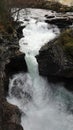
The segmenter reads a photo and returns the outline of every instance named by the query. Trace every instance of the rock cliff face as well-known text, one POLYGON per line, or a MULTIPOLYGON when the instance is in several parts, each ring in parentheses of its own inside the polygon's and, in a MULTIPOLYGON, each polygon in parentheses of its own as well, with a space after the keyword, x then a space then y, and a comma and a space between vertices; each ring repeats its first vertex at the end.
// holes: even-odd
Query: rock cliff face
POLYGON ((6 101, 6 98, 8 90, 8 84, 9 76, 11 76, 13 74, 18 73, 22 71, 26 72, 27 71, 27 67, 24 59, 24 55, 23 54, 19 52, 18 40, 18 36, 17 35, 19 32, 18 33, 13 31, 12 33, 8 32, 0 32, 0 130, 23 130, 21 126, 20 125, 20 119, 21 113, 19 109, 15 106, 10 104, 6 101))
POLYGON ((73 31, 72 29, 68 29, 66 30, 63 32, 62 32, 60 36, 54 40, 48 43, 44 46, 41 49, 38 56, 37 55, 37 60, 39 64, 39 71, 40 75, 41 75, 49 77, 64 79, 70 80, 69 79, 73 78, 73 31))

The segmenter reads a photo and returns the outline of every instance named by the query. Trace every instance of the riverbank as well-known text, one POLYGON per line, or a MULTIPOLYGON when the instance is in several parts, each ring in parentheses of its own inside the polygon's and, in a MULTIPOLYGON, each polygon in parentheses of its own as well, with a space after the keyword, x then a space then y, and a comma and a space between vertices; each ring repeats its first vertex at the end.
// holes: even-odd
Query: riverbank
MULTIPOLYGON (((20 54, 21 56, 22 58, 22 53, 21 55, 19 51, 18 40, 17 33, 15 29, 12 28, 14 27, 10 27, 5 29, 5 28, 1 26, 0 35, 0 104, 1 102, 0 107, 0 129, 3 130, 14 130, 19 129, 17 130, 22 130, 22 127, 18 124, 20 124, 20 116, 21 114, 18 108, 16 107, 18 106, 14 106, 10 104, 6 101, 6 99, 8 88, 9 73, 9 69, 11 74, 12 71, 12 74, 14 70, 14 66, 16 69, 16 62, 14 65, 13 62, 15 60, 12 60, 18 57, 18 61, 20 59, 19 56, 20 54), (10 62, 11 64, 8 69, 6 73, 5 71, 6 71, 5 69, 7 64, 9 64, 10 62)), ((19 70, 20 69, 16 70, 19 71, 19 70)), ((25 64, 24 62, 23 64, 25 64)))
POLYGON ((15 1, 11 3, 13 4, 9 5, 14 8, 14 7, 17 8, 37 8, 44 9, 51 10, 59 12, 72 12, 73 10, 73 6, 69 6, 65 5, 62 4, 57 1, 50 1, 46 0, 48 1, 43 0, 39 0, 35 1, 36 0, 32 0, 28 1, 30 0, 25 1, 27 0, 23 1, 25 0, 19 1, 21 0, 17 1, 15 3, 15 1))

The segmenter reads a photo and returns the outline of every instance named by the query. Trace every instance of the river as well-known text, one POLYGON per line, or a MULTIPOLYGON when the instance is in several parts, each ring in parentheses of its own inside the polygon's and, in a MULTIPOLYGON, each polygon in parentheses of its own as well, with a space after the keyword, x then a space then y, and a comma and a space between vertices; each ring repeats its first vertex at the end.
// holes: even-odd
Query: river
MULTIPOLYGON (((60 32, 60 31, 57 26, 45 23, 45 19, 46 19, 45 15, 49 14, 51 17, 51 15, 55 15, 55 12, 37 9, 24 9, 26 10, 22 10, 19 14, 18 20, 21 21, 21 26, 24 26, 23 32, 23 36, 19 41, 19 43, 20 51, 25 54, 25 58, 27 65, 28 69, 28 73, 21 73, 13 75, 13 77, 9 79, 9 90, 7 100, 10 103, 18 106, 22 113, 21 118, 21 125, 23 126, 24 130, 73 130, 73 116, 72 112, 73 108, 73 94, 69 92, 64 88, 64 84, 58 84, 56 85, 48 83, 47 79, 40 76, 39 74, 38 67, 38 63, 35 56, 40 53, 39 52, 40 48, 48 42, 55 38, 59 36, 60 32)), ((16 19, 16 14, 14 17, 15 21, 16 19)))

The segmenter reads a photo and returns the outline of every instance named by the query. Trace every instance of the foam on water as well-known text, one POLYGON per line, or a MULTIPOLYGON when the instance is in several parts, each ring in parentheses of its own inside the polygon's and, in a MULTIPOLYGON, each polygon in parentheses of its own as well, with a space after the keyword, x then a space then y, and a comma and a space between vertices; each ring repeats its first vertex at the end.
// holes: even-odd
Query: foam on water
POLYGON ((12 103, 13 104, 18 106, 23 113, 21 117, 21 125, 23 126, 24 130, 72 130, 73 128, 73 116, 71 112, 72 109, 73 111, 73 95, 62 87, 64 85, 57 85, 58 88, 55 88, 55 92, 53 92, 51 88, 52 88, 52 84, 47 83, 46 79, 42 79, 41 77, 36 77, 33 81, 32 79, 28 73, 23 73, 25 74, 20 74, 14 75, 12 79, 10 79, 9 90, 9 97, 7 98, 8 102, 12 103))
POLYGON ((46 15, 51 16, 53 16, 51 15, 56 16, 57 13, 55 11, 45 10, 44 11, 41 9, 32 9, 30 8, 22 9, 18 12, 15 11, 19 10, 17 9, 19 8, 16 8, 12 9, 12 12, 15 12, 16 12, 16 13, 13 13, 13 16, 14 20, 17 20, 23 23, 20 25, 27 25, 29 23, 29 19, 30 21, 33 17, 36 21, 37 20, 41 21, 46 20, 45 14, 46 15), (19 13, 19 16, 18 14, 19 13))
MULTIPOLYGON (((21 38, 19 42, 20 50, 21 52, 25 53, 25 59, 27 64, 28 70, 29 73, 21 73, 14 75, 13 76, 10 80, 9 85, 9 94, 7 98, 7 101, 13 104, 18 106, 22 112, 21 121, 21 125, 23 126, 24 130, 73 130, 73 117, 72 113, 73 109, 73 95, 69 92, 63 88, 63 84, 59 85, 61 84, 53 85, 55 84, 49 84, 47 80, 46 79, 39 76, 38 68, 38 64, 36 58, 35 59, 36 54, 38 54, 41 47, 45 44, 59 35, 59 29, 55 26, 48 25, 48 24, 44 22, 44 16, 41 16, 38 9, 36 12, 38 15, 37 16, 38 20, 35 19, 37 18, 32 18, 35 11, 34 8, 32 12, 33 13, 30 13, 30 9, 28 12, 26 16, 30 17, 31 15, 29 15, 32 14, 32 17, 29 20, 29 22, 27 22, 26 26, 23 30, 23 38, 21 38)), ((42 11, 44 15, 44 10, 42 10, 42 11)), ((25 21, 25 20, 26 19, 22 20, 25 21)))
POLYGON ((54 26, 52 27, 53 26, 46 24, 48 23, 42 22, 40 22, 36 20, 33 19, 29 21, 31 22, 23 29, 23 33, 24 37, 20 39, 19 43, 20 47, 20 51, 24 53, 29 53, 35 56, 36 55, 37 55, 40 48, 45 44, 51 40, 56 37, 59 32, 58 28, 54 26))

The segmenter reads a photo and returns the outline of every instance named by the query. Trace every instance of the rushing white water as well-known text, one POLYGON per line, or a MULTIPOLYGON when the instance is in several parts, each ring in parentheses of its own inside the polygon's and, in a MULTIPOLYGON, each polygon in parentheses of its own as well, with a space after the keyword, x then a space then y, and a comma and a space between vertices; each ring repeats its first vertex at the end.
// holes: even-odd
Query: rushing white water
MULTIPOLYGON (((24 130, 73 130, 73 117, 72 113, 73 109, 73 95, 69 92, 63 88, 63 84, 57 84, 57 88, 56 85, 50 84, 47 81, 47 80, 39 76, 38 68, 38 64, 36 58, 35 59, 36 54, 38 54, 41 47, 45 44, 59 35, 59 30, 56 26, 52 26, 45 23, 44 20, 44 15, 42 19, 41 16, 38 12, 37 18, 39 19, 33 18, 33 15, 35 11, 35 10, 32 11, 32 16, 27 23, 25 28, 23 30, 23 38, 21 38, 19 42, 20 50, 22 52, 26 54, 25 57, 26 62, 28 67, 28 72, 30 73, 21 73, 14 75, 13 76, 10 80, 9 85, 9 94, 7 98, 8 102, 9 102, 18 106, 22 112, 21 121, 21 125, 23 126, 24 130)), ((30 16, 30 12, 27 16, 28 17, 30 16)), ((45 12, 43 11, 42 11, 43 13, 45 12)))
POLYGON ((13 13, 13 16, 14 20, 18 20, 18 21, 22 22, 21 25, 27 25, 28 24, 31 19, 32 21, 32 18, 38 21, 43 21, 47 19, 45 16, 45 15, 52 16, 56 16, 57 13, 54 11, 44 10, 44 11, 41 9, 33 9, 29 8, 23 9, 19 11, 19 15, 18 16, 18 12, 15 11, 19 9, 15 8, 11 10, 13 11, 11 12, 15 12, 17 13, 13 13))
POLYGON ((24 37, 20 39, 22 40, 19 41, 20 49, 20 51, 26 53, 26 54, 29 53, 35 56, 36 55, 37 55, 40 48, 49 41, 56 37, 57 34, 55 33, 59 33, 59 29, 58 31, 57 27, 52 26, 47 24, 48 23, 42 22, 40 22, 36 20, 33 19, 29 21, 31 22, 23 29, 23 33, 24 37))

